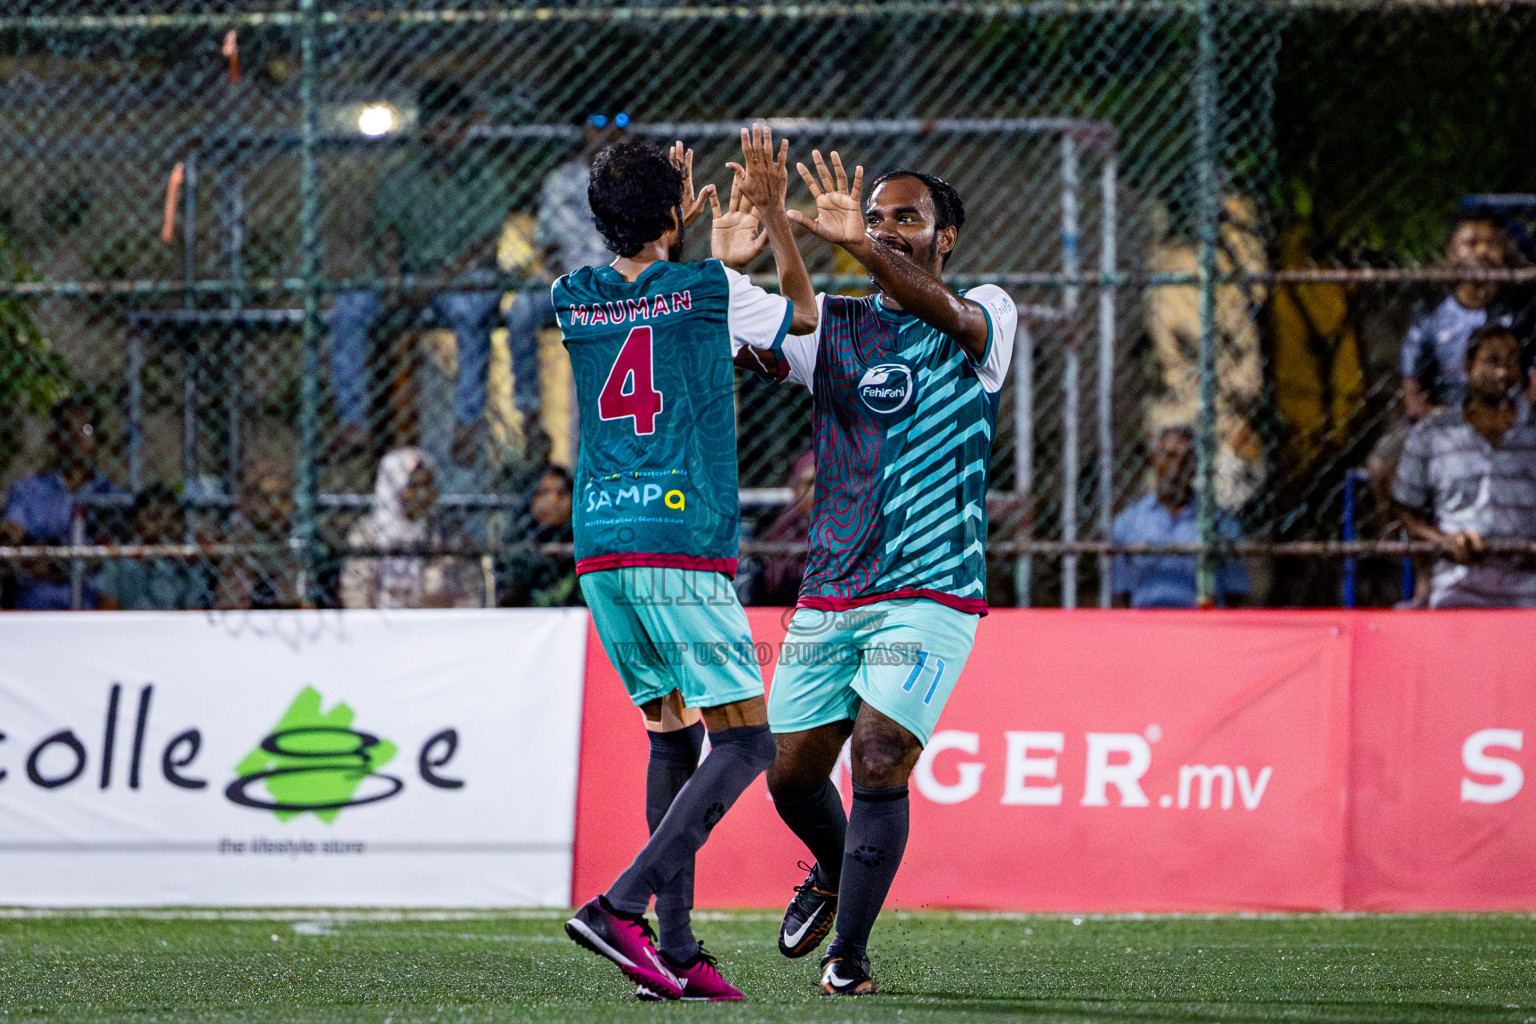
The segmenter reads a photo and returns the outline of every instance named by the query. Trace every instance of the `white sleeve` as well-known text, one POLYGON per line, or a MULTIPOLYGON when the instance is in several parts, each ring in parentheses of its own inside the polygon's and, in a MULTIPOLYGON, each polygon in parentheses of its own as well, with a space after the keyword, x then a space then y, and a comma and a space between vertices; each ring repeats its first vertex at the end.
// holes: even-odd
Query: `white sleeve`
POLYGON ((728 329, 731 337, 733 358, 744 347, 774 350, 787 333, 793 319, 793 306, 785 296, 770 293, 754 284, 749 277, 721 264, 729 284, 728 313, 728 329))
POLYGON ((1000 287, 989 284, 970 289, 963 297, 980 305, 986 314, 989 326, 987 345, 982 359, 971 363, 987 392, 996 393, 1001 390, 1011 361, 1018 322, 1017 307, 1009 295, 1000 287))
POLYGON ((806 335, 786 335, 775 352, 780 362, 787 365, 787 372, 781 379, 796 381, 814 392, 814 377, 824 312, 825 293, 818 293, 816 299, 818 310, 818 325, 815 331, 806 335))

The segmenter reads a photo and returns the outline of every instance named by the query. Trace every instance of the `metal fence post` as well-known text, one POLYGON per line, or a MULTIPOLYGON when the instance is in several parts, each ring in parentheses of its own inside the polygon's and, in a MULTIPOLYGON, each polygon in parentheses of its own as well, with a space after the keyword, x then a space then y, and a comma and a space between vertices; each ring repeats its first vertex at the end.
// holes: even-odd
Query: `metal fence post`
POLYGON ((234 287, 229 294, 230 330, 224 379, 229 390, 226 396, 227 461, 228 485, 231 494, 238 485, 242 462, 242 413, 244 373, 247 348, 247 336, 239 321, 244 309, 244 264, 243 259, 245 216, 245 203, 242 170, 238 168, 230 172, 228 184, 228 200, 226 209, 228 241, 228 271, 234 287))
POLYGON ((1217 384, 1215 364, 1217 263, 1216 259, 1219 225, 1219 202, 1217 172, 1217 61, 1214 0, 1198 0, 1197 61, 1194 80, 1196 116, 1195 150, 1197 177, 1198 275, 1200 336, 1199 343, 1199 401, 1197 431, 1197 518, 1201 548, 1197 560, 1197 594, 1201 605, 1214 600, 1214 568, 1211 549, 1216 539, 1215 460, 1215 411, 1217 384))
MULTIPOLYGON (((1078 496, 1080 465, 1080 382, 1081 354, 1077 320, 1079 289, 1075 281, 1080 271, 1079 232, 1079 203, 1080 169, 1077 141, 1071 130, 1062 134, 1061 150, 1062 204, 1061 240, 1063 273, 1071 282, 1063 289, 1062 308, 1066 333, 1063 378, 1063 461, 1061 503, 1062 540, 1070 545, 1078 540, 1078 496)), ((1077 608, 1079 558, 1075 553, 1063 556, 1061 606, 1068 609, 1077 608)))
MULTIPOLYGON (((1034 432, 1034 367, 1035 353, 1034 338, 1030 325, 1021 321, 1016 338, 1016 351, 1014 360, 1015 404, 1015 488, 1026 514, 1026 538, 1034 539, 1034 461, 1035 455, 1034 432)), ((1029 607, 1031 603, 1032 571, 1032 555, 1020 554, 1014 568, 1016 603, 1017 607, 1029 607)))
POLYGON ((301 0, 300 58, 301 62, 301 225, 303 304, 303 342, 300 396, 300 451, 295 536, 303 551, 302 598, 306 603, 312 599, 317 535, 317 467, 320 342, 319 180, 317 162, 319 58, 318 48, 319 0, 301 0))
MULTIPOLYGON (((1115 369, 1116 291, 1113 281, 1117 263, 1117 156, 1114 148, 1107 148, 1101 175, 1101 194, 1098 379, 1099 531, 1103 540, 1111 540, 1114 512, 1114 479, 1115 459, 1113 429, 1113 382, 1115 369)), ((1112 605, 1112 556, 1100 555, 1098 559, 1099 583, 1099 606, 1106 609, 1112 605)))
MULTIPOLYGON (((1349 542, 1357 540, 1357 521, 1356 500, 1358 484, 1369 482, 1369 475, 1365 470, 1351 469, 1345 472, 1343 489, 1342 540, 1349 542)), ((1342 605, 1346 608, 1355 608, 1357 603, 1357 559, 1348 556, 1343 563, 1342 605)))
MULTIPOLYGON (((198 347, 200 341, 195 332, 179 338, 183 375, 182 387, 183 409, 183 480, 187 488, 194 488, 198 479, 197 455, 199 427, 196 414, 198 400, 197 379, 199 370, 198 347)), ((195 289, 198 273, 197 218, 198 154, 194 149, 186 156, 183 201, 183 275, 186 289, 183 295, 183 307, 190 311, 198 306, 195 289)))

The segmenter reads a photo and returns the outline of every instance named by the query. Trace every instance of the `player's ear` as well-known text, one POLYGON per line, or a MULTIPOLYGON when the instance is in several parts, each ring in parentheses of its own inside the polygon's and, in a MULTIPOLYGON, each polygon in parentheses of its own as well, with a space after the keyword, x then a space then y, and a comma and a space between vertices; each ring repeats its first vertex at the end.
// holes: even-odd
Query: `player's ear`
POLYGON ((952 225, 940 231, 938 250, 941 255, 948 255, 953 249, 957 241, 958 229, 952 225))

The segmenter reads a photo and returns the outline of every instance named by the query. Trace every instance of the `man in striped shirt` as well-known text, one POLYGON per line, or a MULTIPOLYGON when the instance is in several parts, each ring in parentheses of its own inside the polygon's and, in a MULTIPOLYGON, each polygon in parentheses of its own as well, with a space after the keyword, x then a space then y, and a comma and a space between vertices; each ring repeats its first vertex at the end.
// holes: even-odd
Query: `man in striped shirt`
POLYGON ((1508 327, 1492 323, 1472 333, 1466 352, 1466 395, 1461 403, 1435 412, 1418 423, 1408 436, 1392 489, 1398 512, 1412 538, 1446 544, 1447 554, 1436 562, 1431 579, 1429 605, 1437 608, 1536 607, 1536 570, 1528 557, 1488 555, 1487 540, 1536 540, 1536 424, 1518 390, 1523 381, 1519 342, 1508 327))

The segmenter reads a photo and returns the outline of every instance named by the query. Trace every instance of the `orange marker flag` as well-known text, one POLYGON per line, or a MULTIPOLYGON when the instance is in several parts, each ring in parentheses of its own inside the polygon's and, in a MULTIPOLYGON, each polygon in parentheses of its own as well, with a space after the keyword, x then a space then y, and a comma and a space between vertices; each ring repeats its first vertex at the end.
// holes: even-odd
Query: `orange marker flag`
POLYGON ((238 84, 240 77, 237 35, 236 30, 230 28, 225 35, 222 46, 222 53, 227 59, 229 63, 229 79, 231 84, 238 84))
POLYGON ((177 162, 172 169, 169 179, 166 195, 163 219, 160 235, 162 242, 168 245, 173 242, 175 235, 176 212, 181 188, 185 178, 185 166, 183 162, 177 162))

